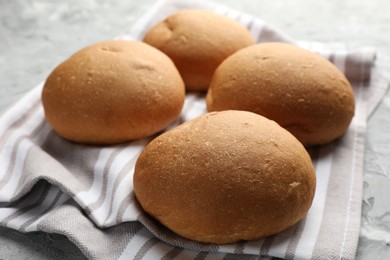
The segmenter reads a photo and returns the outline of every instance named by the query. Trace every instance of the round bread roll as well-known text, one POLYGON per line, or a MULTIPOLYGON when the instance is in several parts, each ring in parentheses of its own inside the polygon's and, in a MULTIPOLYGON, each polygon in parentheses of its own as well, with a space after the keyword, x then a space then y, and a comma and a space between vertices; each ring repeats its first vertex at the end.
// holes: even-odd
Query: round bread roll
POLYGON ((186 85, 187 90, 194 91, 206 91, 208 87, 213 73, 217 67, 222 61, 233 53, 242 48, 246 47, 255 43, 253 38, 247 29, 237 22, 226 17, 204 10, 188 9, 176 13, 168 17, 148 31, 143 40, 147 43, 159 49, 168 55, 172 59, 179 71, 186 85))
POLYGON ((47 121, 60 136, 75 142, 90 144, 113 144, 149 136, 165 128, 173 122, 179 115, 184 102, 185 94, 184 82, 171 60, 162 52, 142 42, 118 40, 119 41, 105 41, 85 48, 76 53, 57 67, 52 72, 45 83, 42 94, 42 101, 47 121))
POLYGON ((264 43, 245 48, 237 52, 225 60, 218 68, 213 76, 207 96, 207 105, 208 111, 217 111, 230 109, 251 111, 274 120, 289 131, 306 146, 328 143, 341 136, 347 129, 354 114, 354 108, 355 104, 353 91, 350 84, 344 75, 330 62, 324 58, 314 53, 292 45, 281 43, 264 43))
POLYGON ((134 191, 137 199, 144 210, 174 232, 184 237, 201 242, 222 244, 245 240, 259 239, 279 232, 297 223, 306 213, 311 205, 315 193, 316 179, 311 159, 303 146, 294 136, 274 122, 254 113, 243 111, 223 111, 210 113, 197 118, 159 136, 148 145, 137 160, 134 176, 134 191))

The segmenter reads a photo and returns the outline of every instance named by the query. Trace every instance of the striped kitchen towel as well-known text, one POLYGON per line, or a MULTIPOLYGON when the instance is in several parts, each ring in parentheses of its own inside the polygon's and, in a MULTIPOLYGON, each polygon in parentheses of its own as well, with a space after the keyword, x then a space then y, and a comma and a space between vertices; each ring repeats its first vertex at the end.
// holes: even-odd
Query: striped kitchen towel
MULTIPOLYGON (((363 163, 366 123, 367 118, 384 95, 389 79, 373 67, 375 52, 371 49, 348 50, 341 45, 296 41, 258 19, 221 6, 204 1, 172 0, 158 1, 129 31, 117 39, 141 39, 147 29, 171 13, 186 8, 199 8, 208 9, 237 20, 249 29, 258 42, 281 41, 299 45, 316 52, 331 60, 351 80, 356 96, 356 113, 348 131, 342 138, 330 144, 310 149, 317 176, 317 189, 313 205, 305 218, 296 225, 285 231, 264 239, 225 245, 204 244, 191 241, 178 236, 143 213, 134 197, 132 182, 134 167, 137 157, 151 138, 144 139, 113 146, 91 146, 72 143, 57 136, 45 121, 40 98, 43 83, 34 88, 0 117, 0 225, 24 232, 39 231, 64 234, 90 259, 218 259, 236 257, 244 259, 257 259, 261 256, 271 256, 289 259, 354 259, 359 234, 361 211, 363 163)), ((181 122, 189 120, 206 112, 204 95, 188 93, 180 119, 171 128, 181 122)))

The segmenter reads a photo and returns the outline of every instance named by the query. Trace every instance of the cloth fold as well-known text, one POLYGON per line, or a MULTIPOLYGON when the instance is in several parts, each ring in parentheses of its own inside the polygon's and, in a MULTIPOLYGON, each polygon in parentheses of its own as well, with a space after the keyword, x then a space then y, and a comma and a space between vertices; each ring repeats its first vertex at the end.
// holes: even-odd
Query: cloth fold
MULTIPOLYGON (((158 2, 134 24, 133 28, 116 38, 140 40, 147 30, 156 23, 175 11, 188 8, 203 8, 225 15, 242 23, 259 42, 280 41, 298 45, 318 53, 331 61, 348 77, 354 88, 356 99, 355 116, 346 134, 341 138, 330 144, 309 149, 317 173, 317 190, 313 204, 306 217, 296 225, 276 235, 258 241, 247 241, 226 245, 215 245, 198 243, 178 236, 149 217, 142 211, 133 194, 132 180, 135 162, 139 154, 152 137, 118 145, 102 147, 77 144, 65 140, 56 135, 45 121, 40 97, 43 83, 34 88, 0 117, 0 225, 23 232, 40 231, 63 234, 79 247, 86 256, 92 259, 153 259, 157 258, 172 259, 193 259, 209 255, 216 259, 223 258, 232 254, 251 259, 261 255, 292 259, 324 259, 333 258, 354 259, 360 227, 364 146, 367 116, 371 113, 384 95, 389 79, 374 67, 375 51, 370 48, 351 50, 340 44, 299 41, 293 39, 259 19, 207 1, 166 0, 158 2)), ((187 94, 181 117, 169 129, 206 112, 205 99, 203 94, 187 94)))

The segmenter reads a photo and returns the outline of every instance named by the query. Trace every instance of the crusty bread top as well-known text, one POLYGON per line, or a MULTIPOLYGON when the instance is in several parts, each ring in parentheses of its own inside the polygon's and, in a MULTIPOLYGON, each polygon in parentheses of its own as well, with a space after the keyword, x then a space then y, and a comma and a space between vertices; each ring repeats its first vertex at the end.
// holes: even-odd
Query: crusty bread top
POLYGON ((255 43, 253 38, 247 29, 237 22, 233 20, 206 10, 188 9, 173 14, 149 30, 143 40, 147 43, 159 49, 168 55, 173 61, 177 67, 185 82, 188 90, 203 91, 207 90, 211 78, 214 71, 223 60, 236 51, 255 43))
POLYGON ((134 191, 144 210, 177 233, 185 237, 202 242, 221 243, 229 243, 244 239, 256 239, 276 233, 294 224, 305 215, 311 204, 315 189, 315 176, 310 157, 300 142, 287 131, 274 122, 256 114, 243 111, 225 111, 214 113, 210 113, 183 124, 176 128, 159 136, 150 143, 141 154, 136 164, 134 178, 134 191))
POLYGON ((142 42, 118 40, 102 42, 87 47, 77 52, 57 67, 50 75, 45 84, 42 95, 42 99, 47 120, 60 135, 72 141, 96 144, 108 144, 126 141, 147 136, 163 129, 176 119, 182 108, 185 93, 184 84, 177 70, 171 60, 162 52, 142 42))
POLYGON ((251 111, 260 114, 277 122, 296 136, 305 145, 325 144, 342 135, 348 127, 354 114, 354 96, 352 88, 345 76, 330 62, 317 54, 289 44, 281 43, 262 43, 242 49, 225 60, 216 71, 213 77, 207 97, 207 103, 208 111, 216 111, 228 109, 234 109, 251 111))

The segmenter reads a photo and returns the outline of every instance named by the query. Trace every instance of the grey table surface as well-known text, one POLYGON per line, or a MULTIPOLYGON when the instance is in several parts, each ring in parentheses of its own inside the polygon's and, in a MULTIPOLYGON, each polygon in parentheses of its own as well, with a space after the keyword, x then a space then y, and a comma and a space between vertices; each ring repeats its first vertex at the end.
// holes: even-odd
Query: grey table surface
MULTIPOLYGON (((53 68, 63 60, 84 46, 103 40, 111 39, 129 28, 155 1, 151 0, 137 1, 69 0, 61 1, 39 0, 0 0, 0 112, 46 78, 53 68)), ((343 42, 352 47, 374 46, 377 52, 376 66, 386 71, 390 71, 390 0, 333 0, 323 1, 301 0, 257 0, 223 1, 211 0, 262 19, 297 39, 330 42, 343 42)), ((380 105, 369 119, 366 147, 365 162, 362 225, 356 259, 390 259, 390 91, 380 105)), ((81 259, 85 258, 77 248, 63 236, 53 234, 35 233, 24 234, 8 229, 0 227, 0 259, 81 259)))

